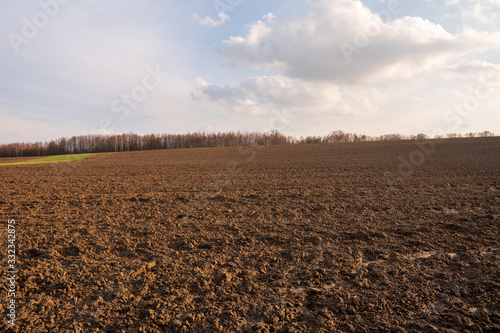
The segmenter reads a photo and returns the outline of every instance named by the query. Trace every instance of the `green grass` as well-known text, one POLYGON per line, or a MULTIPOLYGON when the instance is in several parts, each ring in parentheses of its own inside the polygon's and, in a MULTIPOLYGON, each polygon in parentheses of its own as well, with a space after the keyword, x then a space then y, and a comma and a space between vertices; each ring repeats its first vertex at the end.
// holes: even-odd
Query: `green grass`
POLYGON ((100 154, 98 153, 89 153, 87 154, 78 154, 60 155, 50 156, 29 160, 11 163, 6 163, 0 164, 0 166, 15 165, 41 164, 47 163, 51 163, 68 162, 82 160, 100 154))

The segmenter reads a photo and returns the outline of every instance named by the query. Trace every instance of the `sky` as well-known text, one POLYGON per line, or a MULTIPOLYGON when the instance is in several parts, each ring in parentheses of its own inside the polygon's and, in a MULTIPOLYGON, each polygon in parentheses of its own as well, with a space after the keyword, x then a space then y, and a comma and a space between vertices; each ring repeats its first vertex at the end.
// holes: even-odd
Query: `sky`
POLYGON ((0 1, 0 143, 45 141, 62 137, 100 133, 183 133, 201 131, 278 131, 293 136, 324 135, 336 130, 372 135, 395 133, 408 134, 424 133, 430 135, 487 131, 500 132, 500 0, 285 0, 193 0, 189 1, 151 0, 136 1, 126 0, 24 0, 26 1, 0 1))

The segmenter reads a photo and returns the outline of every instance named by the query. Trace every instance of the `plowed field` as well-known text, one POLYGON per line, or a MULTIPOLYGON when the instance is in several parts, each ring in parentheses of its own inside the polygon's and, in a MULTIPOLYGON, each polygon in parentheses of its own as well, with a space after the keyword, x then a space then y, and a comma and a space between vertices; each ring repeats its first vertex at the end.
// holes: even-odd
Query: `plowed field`
POLYGON ((500 324, 500 138, 477 138, 429 142, 420 146, 413 142, 391 142, 175 150, 101 154, 82 161, 56 164, 5 166, 0 168, 0 211, 4 249, 1 258, 2 286, 0 331, 24 332, 464 332, 499 332, 500 324), (15 218, 17 254, 16 327, 7 324, 7 222, 15 218))

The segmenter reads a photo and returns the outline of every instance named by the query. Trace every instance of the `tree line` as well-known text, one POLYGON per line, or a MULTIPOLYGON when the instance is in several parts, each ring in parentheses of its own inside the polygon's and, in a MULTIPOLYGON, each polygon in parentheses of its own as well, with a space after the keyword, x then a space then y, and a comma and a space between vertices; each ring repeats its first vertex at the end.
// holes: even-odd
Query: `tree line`
MULTIPOLYGON (((156 134, 138 135, 133 133, 119 134, 95 134, 75 136, 68 138, 61 138, 49 141, 29 143, 13 143, 0 145, 0 157, 23 157, 91 153, 133 151, 163 149, 244 146, 327 143, 375 141, 400 140, 421 140, 430 138, 424 134, 406 136, 399 134, 389 134, 377 136, 362 135, 340 131, 334 131, 325 136, 310 136, 297 138, 293 136, 287 136, 274 130, 267 133, 251 132, 221 132, 215 133, 199 132, 183 134, 156 134)), ((494 136, 493 132, 486 131, 479 133, 468 133, 464 135, 453 133, 447 134, 446 137, 453 138, 464 137, 487 137, 494 136)))

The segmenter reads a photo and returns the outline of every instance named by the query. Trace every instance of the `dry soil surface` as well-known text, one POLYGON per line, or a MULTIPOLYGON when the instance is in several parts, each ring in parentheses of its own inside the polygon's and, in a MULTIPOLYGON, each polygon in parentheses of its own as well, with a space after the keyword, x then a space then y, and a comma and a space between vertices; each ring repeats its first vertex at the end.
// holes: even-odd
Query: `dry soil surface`
POLYGON ((500 137, 425 142, 390 142, 177 150, 103 154, 83 161, 57 164, 8 166, 0 168, 0 211, 4 249, 1 258, 2 293, 0 331, 31 332, 429 332, 500 332, 500 137), (7 324, 7 222, 16 219, 17 266, 16 327, 7 324))

